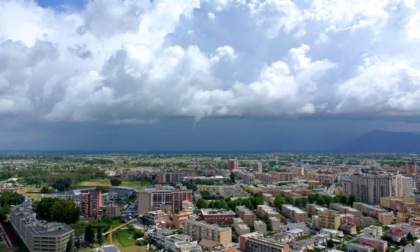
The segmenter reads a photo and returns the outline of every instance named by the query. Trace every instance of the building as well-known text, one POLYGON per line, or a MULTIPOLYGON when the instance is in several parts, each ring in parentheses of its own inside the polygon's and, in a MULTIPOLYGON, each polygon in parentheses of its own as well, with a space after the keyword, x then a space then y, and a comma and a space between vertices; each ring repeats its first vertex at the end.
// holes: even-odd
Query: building
POLYGON ((281 207, 281 211, 283 215, 295 222, 307 222, 308 216, 307 212, 304 211, 298 208, 288 204, 283 204, 281 207))
POLYGON ((233 227, 238 234, 240 235, 250 233, 250 228, 245 224, 241 218, 235 218, 234 221, 233 227))
POLYGON ((350 252, 368 252, 372 250, 373 250, 373 248, 369 246, 355 243, 347 243, 346 246, 347 251, 350 252))
POLYGON ((351 180, 352 194, 360 197, 363 203, 374 204, 380 204, 380 197, 388 197, 394 195, 395 187, 395 177, 387 174, 380 174, 376 175, 368 174, 351 174, 351 180))
POLYGON ((179 229, 181 226, 183 221, 190 219, 190 217, 194 216, 194 215, 193 211, 181 211, 177 214, 173 214, 172 216, 173 220, 172 223, 175 228, 179 229))
POLYGON ((380 212, 381 213, 388 213, 388 211, 379 207, 374 206, 360 202, 354 202, 353 204, 353 208, 357 209, 365 215, 366 215, 377 218, 378 220, 380 212))
POLYGON ((225 247, 232 242, 232 232, 231 228, 222 228, 217 225, 213 224, 209 224, 202 222, 191 220, 185 220, 182 225, 183 225, 183 232, 188 235, 191 236, 194 240, 198 240, 207 239, 221 244, 225 247))
POLYGON ((255 214, 249 209, 244 206, 236 206, 235 211, 236 209, 236 213, 244 222, 244 223, 248 224, 252 224, 255 222, 256 218, 255 214))
POLYGON ((191 248, 197 249, 199 249, 195 251, 200 251, 201 249, 197 242, 198 241, 192 241, 192 239, 190 236, 182 234, 172 234, 172 231, 166 232, 166 230, 157 230, 159 231, 149 233, 148 236, 154 240, 156 242, 163 245, 166 250, 170 251, 175 252, 179 251, 179 248, 187 246, 191 248))
POLYGON ((381 199, 380 206, 384 207, 385 208, 400 212, 416 213, 416 214, 420 213, 420 205, 416 202, 414 197, 404 197, 400 198, 386 197, 382 197, 381 199))
POLYGON ((138 214, 146 214, 150 211, 157 210, 161 210, 168 211, 173 213, 177 213, 182 210, 183 201, 187 200, 192 202, 192 190, 186 190, 168 189, 164 188, 160 189, 156 189, 152 188, 139 191, 138 196, 138 214))
POLYGON ((267 216, 270 217, 274 217, 281 218, 281 216, 274 208, 267 205, 258 205, 257 208, 257 214, 261 217, 267 216))
POLYGON ((272 231, 279 231, 280 229, 281 223, 279 219, 275 217, 270 217, 269 220, 269 226, 272 231))
POLYGON ((229 159, 227 162, 228 169, 231 170, 237 170, 239 166, 238 160, 236 159, 229 159))
POLYGON ((258 233, 249 233, 251 234, 241 235, 239 239, 240 241, 240 248, 243 250, 249 251, 268 252, 287 252, 289 251, 289 247, 287 244, 279 242, 273 239, 268 238, 258 233))
POLYGON ((101 209, 101 215, 102 217, 113 218, 121 216, 121 210, 120 206, 111 204, 110 205, 102 206, 101 209))
POLYGON ((167 214, 161 210, 157 210, 155 211, 151 211, 146 215, 144 215, 144 220, 145 224, 152 226, 166 226, 170 221, 169 215, 167 214))
POLYGON ((79 204, 81 211, 81 215, 86 218, 95 218, 99 217, 101 213, 102 201, 102 194, 100 190, 94 189, 83 189, 85 190, 80 190, 79 200, 79 204))
POLYGON ((379 213, 378 216, 378 220, 381 224, 386 226, 392 224, 394 222, 395 218, 394 214, 391 212, 387 213, 379 213))
POLYGON ((266 223, 262 222, 264 221, 257 220, 259 221, 254 221, 254 227, 255 231, 260 233, 265 234, 267 231, 267 227, 266 223))
POLYGON ((323 211, 318 213, 318 226, 321 228, 325 228, 338 230, 338 229, 340 225, 340 215, 338 214, 334 214, 330 211, 323 211))
POLYGON ((383 231, 381 226, 379 226, 371 225, 371 226, 364 228, 361 232, 364 237, 369 237, 378 239, 382 237, 383 235, 383 231))
POLYGON ((359 240, 361 245, 366 245, 375 248, 377 248, 384 252, 387 250, 388 246, 387 241, 386 241, 379 239, 372 238, 366 237, 360 237, 360 239, 359 240))
POLYGON ((252 162, 254 163, 250 163, 249 168, 253 170, 253 171, 258 173, 262 173, 262 163, 260 162, 252 162))
POLYGON ((417 164, 414 162, 407 162, 405 165, 405 174, 410 175, 416 175, 417 171, 417 164))
POLYGON ((55 223, 42 221, 38 221, 35 217, 36 215, 32 210, 31 206, 23 204, 19 206, 11 207, 10 216, 10 222, 22 241, 23 241, 30 252, 48 251, 65 252, 67 245, 71 237, 74 237, 74 230, 69 226, 63 223, 55 223))
POLYGON ((230 210, 220 209, 201 209, 200 212, 200 218, 210 224, 226 225, 230 225, 233 224, 233 219, 235 218, 235 214, 234 212, 230 210))
POLYGON ((414 192, 413 191, 414 187, 414 183, 412 178, 410 177, 406 177, 402 175, 397 175, 396 178, 396 184, 394 197, 410 197, 414 196, 414 192))

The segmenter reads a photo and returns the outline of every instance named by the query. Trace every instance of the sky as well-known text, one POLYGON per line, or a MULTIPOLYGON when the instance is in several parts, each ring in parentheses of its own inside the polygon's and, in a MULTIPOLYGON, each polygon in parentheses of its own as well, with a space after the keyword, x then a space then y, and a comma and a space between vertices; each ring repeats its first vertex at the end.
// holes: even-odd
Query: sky
POLYGON ((185 0, 179 1, 111 0, 1 0, 0 6, 0 150, 26 150, 143 151, 330 151, 371 130, 419 132, 420 117, 420 0, 373 0, 369 1, 319 0, 296 1, 278 0, 257 1, 235 0, 185 0))

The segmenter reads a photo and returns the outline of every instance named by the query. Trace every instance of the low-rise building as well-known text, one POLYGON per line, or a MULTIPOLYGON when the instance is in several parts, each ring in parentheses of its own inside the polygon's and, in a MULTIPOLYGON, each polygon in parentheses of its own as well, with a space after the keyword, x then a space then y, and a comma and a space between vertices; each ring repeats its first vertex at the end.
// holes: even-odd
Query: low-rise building
POLYGON ((323 211, 318 213, 318 218, 319 218, 318 222, 318 226, 321 228, 335 229, 336 230, 339 228, 340 224, 340 216, 339 214, 335 214, 330 211, 326 210, 328 211, 323 211))
POLYGON ((366 245, 375 248, 377 248, 384 252, 387 250, 388 246, 387 241, 384 241, 384 240, 367 237, 360 237, 360 239, 359 240, 361 245, 366 245))
POLYGON ((369 246, 356 243, 348 243, 345 245, 348 252, 369 252, 373 250, 373 248, 369 246))
POLYGON ((258 205, 257 208, 257 214, 261 217, 267 216, 270 217, 274 217, 281 218, 280 213, 277 212, 274 208, 267 205, 258 205))
POLYGON ((232 242, 232 232, 231 228, 223 228, 213 224, 209 224, 202 222, 191 220, 185 220, 182 225, 183 227, 183 232, 188 235, 192 237, 194 240, 198 240, 205 239, 211 240, 221 244, 226 247, 232 242))
POLYGON ((245 222, 243 223, 249 224, 253 224, 256 219, 256 217, 254 213, 249 209, 244 206, 236 206, 235 211, 236 209, 236 214, 245 222))
POLYGON ((225 224, 229 225, 233 224, 233 219, 235 218, 235 214, 234 212, 230 210, 220 209, 201 209, 200 212, 200 218, 210 224, 216 224, 221 225, 225 224))
POLYGON ((259 221, 254 221, 254 227, 255 231, 260 233, 265 234, 267 231, 267 227, 266 223, 262 222, 264 221, 257 220, 259 221))
POLYGON ((111 204, 107 205, 103 205, 101 208, 101 214, 103 217, 112 218, 118 217, 121 216, 121 207, 117 205, 111 204))
POLYGON ((288 218, 295 222, 307 222, 308 216, 307 212, 304 211, 298 208, 288 204, 283 204, 281 207, 282 214, 288 218))
POLYGON ((240 238, 240 247, 241 249, 245 249, 247 251, 270 252, 276 251, 277 252, 288 252, 289 248, 288 244, 285 244, 277 241, 273 239, 267 238, 260 234, 250 233, 252 234, 241 235, 240 238))
POLYGON ((369 237, 378 239, 382 237, 383 235, 383 231, 381 226, 379 226, 371 225, 371 226, 364 228, 361 232, 364 237, 369 237))
POLYGON ((391 212, 383 212, 378 214, 378 220, 381 224, 386 226, 392 224, 394 222, 395 218, 394 214, 391 212))
POLYGON ((378 219, 380 213, 387 213, 387 210, 384 209, 376 206, 374 206, 360 202, 354 202, 352 207, 360 211, 365 215, 367 215, 378 219))
POLYGON ((281 223, 279 219, 275 217, 270 217, 269 220, 269 226, 272 231, 279 231, 280 229, 281 223))

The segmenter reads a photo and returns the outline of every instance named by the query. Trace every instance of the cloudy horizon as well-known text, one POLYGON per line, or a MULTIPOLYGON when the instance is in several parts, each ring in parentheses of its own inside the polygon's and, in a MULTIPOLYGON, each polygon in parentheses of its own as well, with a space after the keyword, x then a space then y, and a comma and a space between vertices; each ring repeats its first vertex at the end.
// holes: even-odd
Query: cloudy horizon
POLYGON ((315 149, 327 146, 331 148, 373 129, 396 131, 418 131, 420 119, 420 1, 411 0, 341 1, 241 1, 237 0, 203 1, 59 0, 2 0, 0 4, 0 110, 2 140, 0 150, 25 149, 134 150, 226 150, 276 150, 292 146, 291 150, 315 149), (228 136, 234 136, 235 144, 223 146, 228 136))

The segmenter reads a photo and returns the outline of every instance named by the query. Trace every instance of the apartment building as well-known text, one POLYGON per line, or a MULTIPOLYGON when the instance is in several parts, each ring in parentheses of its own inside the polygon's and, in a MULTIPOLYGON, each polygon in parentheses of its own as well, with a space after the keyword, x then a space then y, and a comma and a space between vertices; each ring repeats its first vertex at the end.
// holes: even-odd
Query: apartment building
POLYGON ((297 179, 299 175, 295 173, 285 172, 270 172, 268 173, 278 181, 293 181, 297 179))
POLYGON ((384 252, 387 250, 388 246, 387 241, 384 241, 384 240, 367 237, 360 237, 360 239, 359 240, 361 245, 366 245, 375 248, 377 248, 384 252))
POLYGON ((256 221, 254 221, 254 227, 255 231, 261 233, 261 234, 265 234, 267 231, 267 224, 262 221, 258 220, 256 221))
POLYGON ((343 214, 351 214, 358 217, 362 216, 362 212, 354 208, 347 206, 345 206, 340 203, 331 203, 330 205, 330 209, 337 211, 343 214))
POLYGON ((40 221, 35 218, 36 214, 32 211, 32 207, 28 204, 22 204, 22 205, 11 207, 10 216, 10 222, 22 241, 23 241, 30 252, 48 251, 65 252, 68 243, 71 237, 74 237, 74 230, 69 226, 63 223, 56 223, 40 221))
POLYGON ((395 192, 395 177, 388 174, 380 174, 376 175, 368 174, 351 174, 351 180, 352 194, 360 197, 363 203, 371 204, 371 205, 380 203, 380 197, 386 197, 393 196, 395 192))
POLYGON ((352 207, 360 211, 365 215, 366 215, 377 218, 378 219, 379 214, 382 213, 386 213, 388 212, 384 209, 374 206, 360 202, 354 202, 352 207))
POLYGON ((226 228, 219 227, 218 225, 212 224, 208 224, 204 222, 201 222, 193 220, 185 220, 182 225, 183 225, 183 232, 187 235, 191 236, 195 240, 199 241, 203 239, 207 239, 221 244, 226 248, 232 241, 232 231, 230 227, 226 228))
POLYGON ((304 211, 298 208, 288 204, 283 204, 281 207, 281 211, 283 215, 295 222, 307 222, 308 216, 307 212, 304 211))
POLYGON ((278 181, 275 177, 270 174, 264 173, 255 173, 254 175, 256 179, 257 179, 263 183, 266 184, 271 184, 277 181, 278 181))
POLYGON ((253 224, 256 219, 256 217, 254 213, 249 209, 244 206, 236 206, 235 211, 236 209, 236 214, 245 222, 243 223, 249 224, 253 224))
POLYGON ((270 217, 274 217, 281 218, 280 212, 279 214, 274 208, 267 205, 258 205, 257 208, 257 214, 261 217, 267 216, 270 217))
POLYGON ((253 171, 258 173, 262 173, 262 163, 260 162, 254 162, 249 164, 249 168, 253 170, 253 171))
POLYGON ((162 210, 169 211, 173 213, 177 213, 182 210, 182 205, 185 200, 192 202, 192 190, 182 190, 166 188, 157 189, 155 188, 149 188, 138 192, 138 214, 146 214, 150 211, 157 210, 162 210))
POLYGON ((117 205, 110 204, 101 207, 101 213, 102 217, 112 218, 121 216, 121 207, 117 205))
POLYGON ((288 252, 289 250, 289 245, 285 243, 282 243, 273 239, 268 238, 258 233, 250 233, 252 234, 248 234, 242 235, 240 237, 240 248, 246 251, 270 252, 288 252))
POLYGON ((338 229, 340 226, 340 216, 339 214, 335 214, 330 211, 326 210, 328 211, 323 211, 318 213, 318 226, 321 228, 333 229, 338 230, 338 229))
POLYGON ((236 159, 231 159, 227 160, 227 165, 229 170, 237 170, 239 166, 238 160, 236 159))
POLYGON ((80 190, 79 200, 79 204, 81 211, 81 215, 85 217, 86 218, 96 218, 100 216, 101 215, 102 199, 102 194, 100 190, 94 189, 82 189, 84 190, 80 190))
POLYGON ((240 178, 244 184, 254 184, 255 182, 255 175, 247 173, 237 171, 235 172, 236 176, 240 178))
POLYGON ((417 164, 414 162, 407 162, 405 165, 405 174, 410 175, 416 175, 417 173, 417 164))
POLYGON ((408 177, 401 175, 396 175, 395 178, 395 184, 396 182, 395 190, 395 194, 393 194, 393 196, 398 197, 413 197, 414 195, 413 188, 414 190, 414 182, 412 177, 408 177))
POLYGON ((230 210, 220 209, 201 209, 200 211, 200 215, 201 219, 210 224, 227 225, 229 225, 233 224, 233 219, 235 218, 235 214, 234 212, 230 210))

